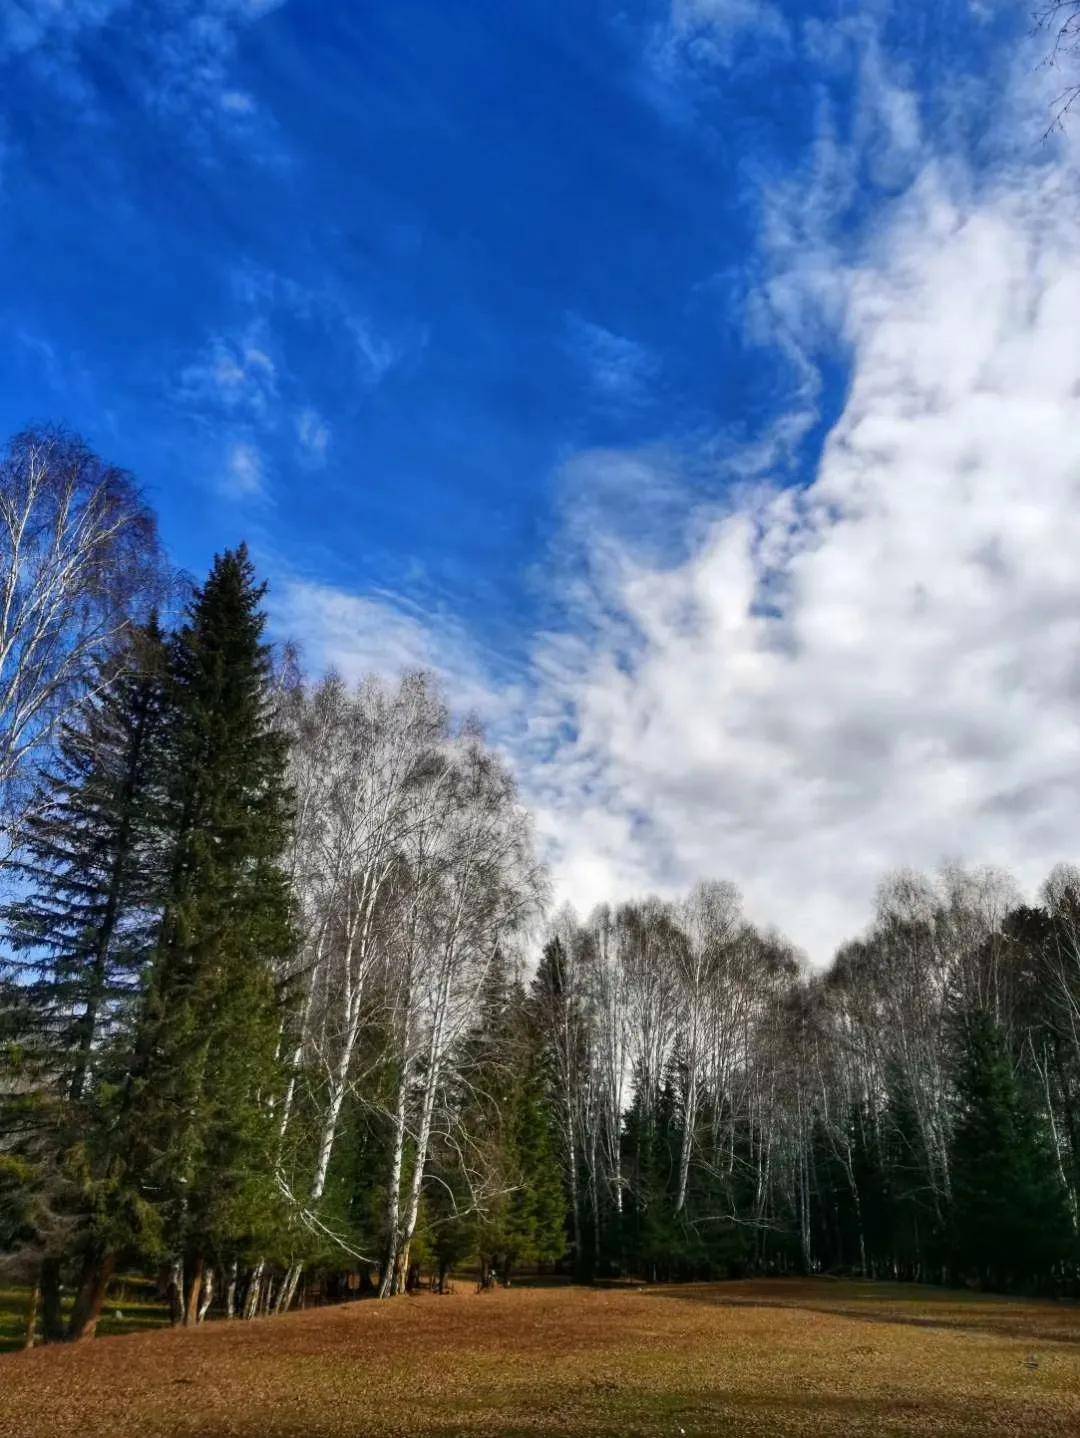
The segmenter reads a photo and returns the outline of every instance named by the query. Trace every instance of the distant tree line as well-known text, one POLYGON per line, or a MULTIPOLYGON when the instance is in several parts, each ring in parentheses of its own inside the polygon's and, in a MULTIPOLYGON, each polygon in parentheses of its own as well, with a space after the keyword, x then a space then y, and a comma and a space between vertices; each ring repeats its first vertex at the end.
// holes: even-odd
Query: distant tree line
POLYGON ((1070 1293, 1077 1286, 1077 1201, 1080 1178, 1080 875, 1062 867, 1050 875, 1041 907, 1023 906, 1007 876, 948 869, 935 880, 901 873, 882 885, 876 921, 865 937, 843 947, 828 972, 806 975, 787 946, 744 923, 730 885, 702 885, 681 905, 651 901, 598 911, 584 926, 565 914, 544 952, 536 984, 544 994, 547 1040, 572 1212, 572 1252, 580 1275, 634 1273, 657 1279, 820 1272, 1070 1293))
POLYGON ((71 1341, 92 1335, 115 1274, 134 1268, 158 1274, 178 1323, 285 1312, 301 1294, 398 1293, 472 1262, 485 1282, 545 1263, 587 1280, 620 1274, 667 1280, 771 1272, 829 1272, 1063 1291, 1076 1281, 1080 1137, 1080 879, 1063 869, 1050 878, 1041 908, 1022 907, 1007 880, 991 873, 896 878, 883 888, 876 924, 822 975, 808 976, 788 944, 747 924, 731 885, 702 884, 681 904, 652 899, 543 924, 548 889, 510 773, 473 724, 456 725, 425 675, 349 686, 336 676, 305 678, 293 653, 267 646, 262 589, 244 546, 220 555, 202 584, 181 586, 167 574, 152 516, 134 485, 67 434, 39 430, 16 438, 0 463, 0 785, 2 792, 0 1003, 0 1263, 32 1292, 27 1337, 71 1341))

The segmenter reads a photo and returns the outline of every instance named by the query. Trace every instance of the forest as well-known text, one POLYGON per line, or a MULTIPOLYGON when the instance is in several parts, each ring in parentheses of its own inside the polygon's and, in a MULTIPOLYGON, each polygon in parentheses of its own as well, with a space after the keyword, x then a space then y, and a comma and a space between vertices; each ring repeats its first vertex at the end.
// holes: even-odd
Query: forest
POLYGON ((155 1275, 179 1324, 284 1313, 297 1303, 449 1285, 457 1268, 501 1284, 538 1269, 589 1281, 632 1277, 642 1282, 821 1273, 1076 1295, 1080 1180, 1080 871, 1058 866, 1033 905, 1004 873, 982 868, 884 875, 871 924, 816 972, 784 937, 749 923, 732 884, 710 879, 678 899, 643 896, 580 916, 556 905, 508 759, 471 719, 453 716, 432 677, 308 675, 296 650, 268 642, 264 588, 245 545, 223 550, 198 583, 173 573, 138 485, 64 431, 37 428, 11 440, 0 463, 0 922, 0 1267, 29 1293, 28 1340, 71 1342, 92 1336, 118 1274, 155 1275))

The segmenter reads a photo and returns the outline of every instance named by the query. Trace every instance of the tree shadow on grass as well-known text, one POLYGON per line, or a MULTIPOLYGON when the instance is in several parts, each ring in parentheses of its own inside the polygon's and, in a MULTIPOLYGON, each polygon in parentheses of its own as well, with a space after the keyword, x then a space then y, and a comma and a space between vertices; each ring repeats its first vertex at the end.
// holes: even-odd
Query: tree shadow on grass
MULTIPOLYGON (((808 1297, 767 1298, 759 1295, 724 1293, 712 1288, 689 1285, 685 1287, 673 1286, 644 1290, 647 1294, 727 1308, 800 1311, 828 1317, 882 1325, 981 1333, 1030 1342, 1080 1345, 1080 1312, 1072 1325, 1061 1320, 1054 1309, 1047 1305, 1045 1311, 1047 1322, 1024 1320, 1012 1313, 1010 1300, 999 1296, 981 1295, 972 1301, 968 1295, 947 1297, 943 1293, 939 1301, 944 1305, 970 1301, 1000 1308, 1000 1318, 977 1310, 962 1318, 945 1315, 885 1312, 838 1303, 816 1302, 808 1297)), ((935 1299, 923 1288, 907 1297, 890 1288, 888 1293, 867 1292, 867 1302, 933 1304, 935 1299)))

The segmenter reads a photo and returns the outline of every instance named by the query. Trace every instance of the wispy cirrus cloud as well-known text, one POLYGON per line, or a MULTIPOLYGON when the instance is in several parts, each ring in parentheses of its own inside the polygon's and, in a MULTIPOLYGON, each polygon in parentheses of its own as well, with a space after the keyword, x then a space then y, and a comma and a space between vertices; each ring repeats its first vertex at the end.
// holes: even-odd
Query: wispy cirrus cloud
POLYGON ((209 452, 222 458, 209 460, 210 472, 219 492, 232 501, 268 498, 267 467, 263 442, 280 428, 282 406, 279 365, 271 353, 268 327, 259 321, 234 334, 214 334, 195 357, 185 364, 168 389, 170 401, 182 410, 188 422, 209 442, 209 452))
POLYGON ((299 643, 305 660, 315 671, 332 669, 352 683, 373 672, 391 681, 406 671, 425 670, 437 677, 457 715, 476 714, 498 731, 517 706, 522 696, 504 675, 497 677, 491 662, 462 623, 451 614, 387 589, 356 593, 337 585, 284 573, 274 584, 274 618, 278 633, 299 643))
MULTIPOLYGON (((358 303, 335 283, 316 288, 264 267, 244 265, 233 276, 233 324, 210 336, 166 386, 169 396, 201 430, 212 435, 219 444, 260 453, 269 437, 291 432, 296 444, 293 451, 308 468, 326 463, 332 428, 322 405, 314 403, 304 364, 291 362, 290 342, 332 356, 337 380, 347 395, 350 385, 357 396, 376 389, 394 369, 416 361, 427 342, 427 328, 417 322, 383 331, 362 314, 358 303)), ((223 487, 232 498, 265 493, 265 465, 228 466, 223 487)))
POLYGON ((354 367, 357 383, 365 389, 375 388, 397 368, 416 362, 429 342, 429 327, 419 320, 381 322, 372 316, 359 297, 340 281, 331 279, 315 286, 262 266, 248 264, 238 268, 232 278, 234 293, 241 304, 261 322, 272 324, 275 316, 286 316, 322 334, 354 367))
POLYGON ((9 0, 0 16, 0 54, 26 54, 41 46, 48 45, 59 51, 76 41, 80 35, 100 29, 130 4, 130 0, 9 0))
POLYGON ((790 53, 794 42, 794 28, 781 7, 766 0, 672 0, 665 18, 650 28, 644 48, 644 62, 654 100, 673 117, 688 117, 695 112, 698 88, 711 86, 717 73, 739 62, 763 69, 775 56, 790 53))
POLYGON ((16 60, 35 65, 45 79, 83 105, 84 117, 92 112, 96 83, 91 57, 95 44, 130 45, 129 82, 147 110, 164 118, 183 118, 187 142, 202 144, 222 125, 250 130, 258 108, 255 98, 235 85, 232 72, 242 30, 280 8, 287 0, 172 0, 169 5, 136 6, 133 0, 8 0, 0 13, 0 63, 16 60))
POLYGON ((660 360, 646 345, 574 314, 565 317, 565 342, 568 351, 580 366, 596 400, 604 405, 631 406, 639 404, 650 398, 652 387, 660 373, 660 360))
POLYGON ((351 337, 360 381, 367 386, 376 386, 411 354, 423 348, 427 341, 427 333, 423 327, 413 328, 407 332, 395 334, 380 332, 368 317, 354 312, 341 297, 326 295, 320 300, 326 313, 337 318, 351 337))
POLYGON ((274 360, 268 352, 265 339, 258 327, 252 327, 244 334, 237 336, 217 335, 210 340, 200 355, 182 368, 176 388, 176 397, 184 404, 194 408, 224 411, 231 415, 242 414, 253 420, 266 420, 278 399, 278 371, 274 360))
POLYGON ((219 476, 219 488, 226 497, 238 500, 245 500, 265 498, 267 493, 264 456, 258 446, 250 440, 235 440, 226 447, 224 467, 219 476))
POLYGON ((331 432, 328 424, 314 408, 307 406, 300 410, 295 417, 296 435, 302 457, 309 464, 322 464, 325 460, 331 437, 331 432))

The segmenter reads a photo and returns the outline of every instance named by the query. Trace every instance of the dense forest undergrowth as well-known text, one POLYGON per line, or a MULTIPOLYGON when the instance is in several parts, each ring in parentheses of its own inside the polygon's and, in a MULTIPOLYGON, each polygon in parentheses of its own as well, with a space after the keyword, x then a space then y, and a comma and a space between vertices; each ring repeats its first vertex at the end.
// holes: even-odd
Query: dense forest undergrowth
POLYGON ((1065 1295, 1077 1292, 1080 1176, 1080 874, 1061 866, 1034 906, 998 871, 957 869, 885 879, 872 925, 815 975, 785 940, 748 922, 731 884, 705 882, 680 901, 641 898, 580 917, 550 908, 549 884, 505 759, 472 721, 457 722, 425 674, 346 685, 337 675, 305 676, 295 653, 265 643, 264 593, 245 548, 225 551, 198 586, 172 579, 138 489, 64 433, 34 432, 14 440, 0 466, 0 767, 3 948, 0 952, 0 1244, 5 1282, 31 1295, 28 1341, 85 1339, 115 1311, 117 1273, 152 1275, 175 1323, 281 1314, 300 1301, 369 1289, 385 1298, 471 1263, 500 1282, 541 1263, 584 1281, 628 1277, 657 1281, 831 1273, 1065 1295))

